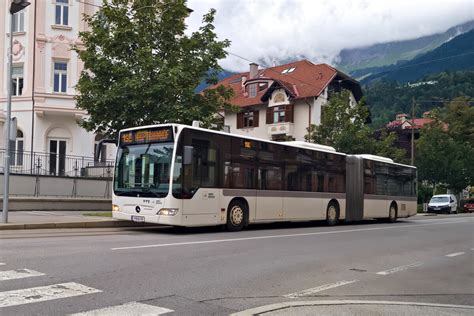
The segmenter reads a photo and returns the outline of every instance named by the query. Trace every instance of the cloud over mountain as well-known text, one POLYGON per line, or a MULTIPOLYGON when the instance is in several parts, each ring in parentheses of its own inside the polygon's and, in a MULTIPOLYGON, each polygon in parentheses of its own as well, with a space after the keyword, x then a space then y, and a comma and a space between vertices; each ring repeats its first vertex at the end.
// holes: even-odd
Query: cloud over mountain
MULTIPOLYGON (((423 0, 411 1, 389 0, 379 1, 357 0, 351 1, 295 0, 189 0, 187 5, 195 11, 187 20, 191 32, 200 25, 202 16, 211 8, 215 8, 217 12, 215 24, 217 33, 220 39, 228 39, 232 41, 229 51, 259 63, 263 66, 270 66, 274 60, 277 64, 288 60, 305 57, 314 62, 333 62, 341 49, 365 46, 377 43, 415 38, 444 31, 454 25, 474 19, 474 6, 472 0, 423 0)), ((248 70, 248 61, 230 56, 220 63, 226 70, 239 71, 248 70)))

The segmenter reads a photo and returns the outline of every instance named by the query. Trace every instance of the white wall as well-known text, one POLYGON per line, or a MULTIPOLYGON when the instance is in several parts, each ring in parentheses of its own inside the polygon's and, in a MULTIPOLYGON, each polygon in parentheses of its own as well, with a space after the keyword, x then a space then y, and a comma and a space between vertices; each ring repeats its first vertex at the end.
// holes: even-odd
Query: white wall
MULTIPOLYGON (((304 141, 304 138, 307 133, 307 129, 309 125, 309 117, 311 114, 311 124, 320 125, 322 109, 327 102, 328 94, 328 90, 327 88, 316 98, 308 98, 304 100, 299 100, 293 101, 294 107, 294 123, 292 123, 292 136, 299 141, 304 141), (311 107, 311 113, 308 112, 311 107)), ((237 129, 237 113, 225 112, 225 125, 230 126, 230 132, 232 133, 265 139, 271 139, 271 137, 268 133, 268 125, 266 123, 266 114, 267 104, 256 107, 252 107, 252 109, 259 109, 259 127, 253 128, 249 128, 237 129)), ((354 96, 351 91, 350 96, 350 103, 353 107, 357 103, 354 96)))
POLYGON ((226 112, 225 117, 225 125, 228 125, 230 128, 230 132, 235 134, 248 136, 260 138, 265 139, 270 139, 267 133, 266 116, 266 106, 262 105, 252 109, 259 110, 259 127, 249 128, 237 129, 237 114, 230 112, 226 112))

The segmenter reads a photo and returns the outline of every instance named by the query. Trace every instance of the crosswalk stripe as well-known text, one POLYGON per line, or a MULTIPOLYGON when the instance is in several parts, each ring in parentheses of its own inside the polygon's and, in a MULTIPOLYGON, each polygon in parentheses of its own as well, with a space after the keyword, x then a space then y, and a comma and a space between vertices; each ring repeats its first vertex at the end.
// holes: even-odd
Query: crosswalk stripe
POLYGON ((0 261, 0 266, 6 265, 6 263, 1 263, 0 261))
POLYGON ((174 311, 172 310, 157 306, 150 305, 137 302, 130 302, 125 304, 99 309, 78 313, 69 315, 72 316, 119 316, 142 315, 159 315, 169 313, 174 311))
POLYGON ((0 281, 10 280, 19 279, 30 277, 41 276, 45 274, 43 273, 28 269, 18 269, 16 270, 0 271, 0 281))
POLYGON ((73 282, 63 283, 45 286, 2 292, 0 292, 0 307, 7 307, 20 305, 39 302, 70 297, 102 292, 102 291, 73 282))

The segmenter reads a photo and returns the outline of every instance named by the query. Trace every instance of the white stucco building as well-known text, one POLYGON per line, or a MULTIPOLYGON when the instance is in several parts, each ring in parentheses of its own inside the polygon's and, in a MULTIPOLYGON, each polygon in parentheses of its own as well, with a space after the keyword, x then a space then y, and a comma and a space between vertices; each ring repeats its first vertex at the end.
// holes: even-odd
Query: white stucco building
POLYGON ((345 88, 350 91, 350 101, 354 106, 362 96, 361 88, 358 82, 334 68, 326 64, 314 64, 306 60, 302 60, 265 69, 258 69, 258 65, 250 64, 249 72, 236 74, 217 83, 231 87, 234 91, 234 96, 230 103, 241 108, 240 113, 225 112, 224 119, 224 124, 230 126, 230 132, 264 139, 283 140, 290 138, 299 141, 304 141, 304 137, 307 133, 307 129, 311 124, 320 125, 323 108, 331 94, 345 88))
MULTIPOLYGON (((13 34, 13 78, 12 117, 16 117, 18 124, 17 139, 14 145, 14 150, 26 152, 41 152, 57 154, 58 158, 68 155, 93 157, 96 136, 80 127, 77 122, 88 114, 84 111, 76 108, 74 99, 76 83, 83 68, 83 64, 71 47, 75 45, 81 46, 78 33, 87 29, 87 24, 82 19, 83 14, 92 14, 101 0, 29 0, 31 5, 15 15, 13 34)), ((9 9, 10 1, 0 1, 0 35, 2 39, 0 43, 0 108, 4 111, 0 112, 0 124, 4 125, 6 113, 8 74, 8 65, 10 18, 9 9)), ((5 149, 3 128, 0 128, 0 147, 5 149)), ((112 144, 105 157, 113 160, 114 150, 112 144)), ((53 163, 60 164, 56 159, 53 163)))

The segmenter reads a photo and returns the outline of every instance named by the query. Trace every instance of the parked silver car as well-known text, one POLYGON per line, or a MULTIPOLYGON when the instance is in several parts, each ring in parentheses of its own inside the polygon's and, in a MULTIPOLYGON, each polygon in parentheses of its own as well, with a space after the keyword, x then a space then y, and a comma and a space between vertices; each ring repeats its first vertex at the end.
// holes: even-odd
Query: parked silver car
POLYGON ((457 213, 457 201, 455 196, 451 194, 445 194, 441 195, 434 195, 431 199, 428 205, 428 212, 433 213, 444 213, 446 214, 457 213))

